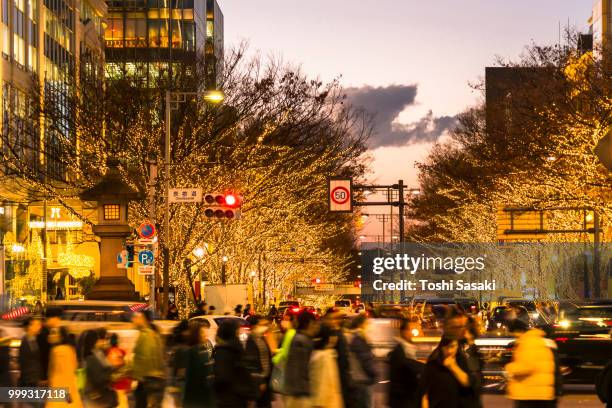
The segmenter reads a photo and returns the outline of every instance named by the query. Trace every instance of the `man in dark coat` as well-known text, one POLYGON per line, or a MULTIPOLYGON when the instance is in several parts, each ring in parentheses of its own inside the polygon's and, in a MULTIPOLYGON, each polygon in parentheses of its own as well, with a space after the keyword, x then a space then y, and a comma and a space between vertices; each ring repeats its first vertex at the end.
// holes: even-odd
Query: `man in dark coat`
POLYGON ((351 385, 349 361, 349 346, 342 325, 342 315, 336 308, 330 308, 326 313, 323 320, 323 324, 327 326, 331 331, 331 336, 335 336, 337 340, 335 348, 337 355, 337 362, 341 385, 343 401, 346 407, 350 407, 351 396, 350 389, 351 385))
POLYGON ((239 325, 236 319, 228 318, 222 322, 218 329, 217 334, 218 342, 214 350, 214 387, 216 394, 217 408, 246 408, 249 400, 253 400, 256 394, 255 390, 254 383, 244 361, 244 352, 241 344, 238 338, 239 325))
POLYGON ((40 320, 36 318, 27 318, 24 322, 25 334, 22 339, 19 354, 20 379, 19 382, 20 386, 29 387, 33 387, 40 386, 46 376, 43 371, 40 348, 37 341, 37 336, 41 333, 42 324, 40 320))
POLYGON ((258 395, 255 403, 258 408, 267 408, 271 407, 272 395, 270 384, 270 380, 272 369, 272 355, 266 339, 266 335, 269 329, 270 321, 264 317, 255 315, 251 317, 251 333, 246 343, 245 358, 246 365, 258 387, 258 395))
POLYGON ((349 345, 349 350, 352 355, 349 365, 352 378, 351 393, 351 407, 358 408, 368 408, 372 407, 372 391, 373 386, 376 382, 377 374, 374 357, 371 345, 367 341, 365 337, 365 333, 367 329, 368 317, 364 314, 360 314, 352 320, 350 328, 352 336, 349 345))
POLYGON ((314 316, 310 313, 306 311, 301 311, 297 317, 297 332, 292 340, 285 368, 285 376, 284 380, 285 386, 284 405, 286 408, 303 407, 307 405, 310 395, 310 389, 309 368, 310 360, 314 346, 312 339, 316 335, 318 328, 314 316))
POLYGON ((388 403, 390 408, 416 408, 420 407, 421 397, 419 390, 420 379, 425 365, 416 360, 416 347, 412 342, 412 332, 413 326, 409 320, 402 320, 400 327, 400 336, 397 340, 397 344, 388 356, 390 381, 389 386, 389 398, 388 403))

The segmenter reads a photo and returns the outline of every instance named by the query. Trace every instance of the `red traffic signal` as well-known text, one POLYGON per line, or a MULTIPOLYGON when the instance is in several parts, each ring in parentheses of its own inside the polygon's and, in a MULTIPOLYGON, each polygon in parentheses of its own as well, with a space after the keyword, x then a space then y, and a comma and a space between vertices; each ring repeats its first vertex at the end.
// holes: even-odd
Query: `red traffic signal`
POLYGON ((241 197, 231 193, 226 194, 216 193, 208 193, 204 195, 203 203, 207 206, 204 213, 207 218, 226 219, 239 219, 241 216, 240 205, 241 207, 241 197))

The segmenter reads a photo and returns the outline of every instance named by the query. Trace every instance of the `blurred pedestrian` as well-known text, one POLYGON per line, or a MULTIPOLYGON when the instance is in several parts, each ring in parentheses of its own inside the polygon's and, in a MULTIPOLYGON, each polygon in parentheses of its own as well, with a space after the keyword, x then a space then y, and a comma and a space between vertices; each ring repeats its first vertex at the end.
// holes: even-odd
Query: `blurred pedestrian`
POLYGON ((366 314, 361 314, 352 319, 350 327, 351 331, 351 337, 349 343, 349 367, 352 380, 351 393, 351 407, 360 408, 367 408, 372 407, 372 388, 376 381, 376 374, 375 361, 372 349, 366 338, 366 332, 368 324, 368 318, 366 314))
POLYGON ((167 320, 178 320, 179 318, 179 314, 177 306, 173 303, 172 302, 169 306, 168 311, 166 317, 167 320))
POLYGON ((190 323, 189 328, 190 332, 188 345, 189 345, 185 376, 185 383, 183 395, 183 408, 211 408, 215 406, 214 395, 212 384, 213 367, 212 366, 212 345, 208 337, 208 331, 210 327, 210 323, 205 319, 196 319, 190 323))
POLYGON ((517 408, 543 408, 556 407, 555 372, 555 360, 553 348, 556 347, 553 341, 545 338, 545 334, 542 330, 535 328, 530 329, 523 320, 515 319, 511 324, 512 333, 517 337, 511 362, 504 367, 508 377, 507 397, 514 401, 517 408))
POLYGON ((234 315, 238 317, 242 317, 243 315, 243 305, 239 304, 234 308, 234 315))
POLYGON ((86 385, 84 391, 84 402, 86 407, 101 408, 110 408, 118 406, 118 399, 117 394, 112 387, 112 376, 113 368, 107 359, 105 353, 107 347, 106 338, 106 332, 103 328, 95 331, 93 330, 87 332, 83 341, 83 354, 85 359, 86 379, 86 385))
POLYGON ((59 331, 61 326, 61 320, 62 310, 58 308, 47 308, 45 315, 45 320, 44 325, 37 338, 43 371, 43 379, 47 381, 49 362, 49 358, 51 347, 49 340, 49 335, 59 335, 59 331))
POLYGON ((454 338, 444 334, 437 347, 428 358, 422 380, 422 394, 423 392, 422 404, 422 408, 458 408, 463 407, 462 402, 462 395, 468 391, 470 386, 469 377, 468 373, 461 368, 457 361, 457 353, 459 349, 459 342, 454 338))
POLYGON ((388 403, 390 408, 420 408, 421 398, 419 387, 422 374, 424 370, 424 364, 416 360, 416 354, 417 348, 413 341, 413 335, 412 330, 416 328, 415 324, 407 319, 403 319, 400 324, 400 336, 396 339, 397 343, 393 350, 388 354, 389 374, 389 394, 388 403))
MULTIPOLYGON (((186 320, 182 320, 179 324, 174 327, 167 346, 170 352, 170 368, 171 384, 170 391, 178 405, 183 399, 186 371, 189 357, 190 341, 192 335, 190 327, 190 322, 186 320)), ((198 323, 202 319, 194 319, 190 321, 194 324, 198 323)))
POLYGON ((246 318, 250 316, 252 312, 250 304, 246 304, 245 309, 244 307, 243 315, 242 317, 246 318))
POLYGON ((109 338, 109 343, 110 347, 106 350, 106 357, 113 369, 112 380, 112 387, 117 393, 120 407, 128 407, 128 402, 127 393, 129 393, 131 389, 132 379, 129 374, 126 362, 126 351, 120 347, 118 334, 112 333, 109 338))
POLYGON ((199 316, 205 316, 207 313, 207 306, 206 302, 202 301, 198 302, 196 310, 194 312, 190 313, 189 318, 191 318, 199 316))
POLYGON ((334 333, 330 327, 324 325, 319 332, 312 355, 310 362, 309 374, 310 378, 311 408, 344 408, 340 378, 337 361, 337 353, 335 349, 338 338, 334 333))
POLYGON ((11 377, 10 373, 11 349, 10 345, 12 340, 7 334, 4 330, 0 329, 0 387, 8 387, 12 385, 11 377))
POLYGON ((40 300, 37 300, 34 306, 33 310, 33 314, 36 316, 43 316, 43 312, 44 312, 43 306, 40 300))
POLYGON ((248 368, 257 386, 258 392, 255 402, 256 407, 261 408, 267 408, 271 407, 272 393, 270 386, 270 380, 272 372, 272 355, 269 337, 270 322, 267 318, 257 315, 253 315, 250 320, 251 322, 251 331, 246 343, 245 360, 248 368))
POLYGON ((275 305, 273 304, 272 304, 269 310, 269 311, 268 315, 271 320, 274 321, 277 319, 278 315, 278 311, 275 305))
POLYGON ((476 408, 480 408, 483 406, 481 398, 481 389, 484 378, 482 372, 484 364, 482 356, 476 344, 476 340, 480 333, 480 322, 475 316, 469 316, 465 333, 465 344, 464 349, 466 357, 467 367, 468 373, 470 377, 470 387, 471 391, 465 396, 465 405, 476 408))
POLYGON ((39 387, 45 378, 40 349, 37 339, 42 329, 42 323, 37 317, 29 317, 23 320, 23 326, 26 334, 22 337, 19 352, 19 364, 20 374, 19 385, 23 387, 39 387))
POLYGON ((297 317, 297 331, 293 337, 288 353, 284 373, 284 397, 283 402, 285 408, 304 408, 309 407, 310 401, 310 390, 309 367, 310 360, 313 349, 313 340, 318 330, 314 315, 306 311, 301 311, 297 317))
POLYGON ((52 346, 50 353, 49 365, 48 382, 49 387, 67 389, 69 397, 66 402, 54 402, 46 403, 46 407, 73 407, 75 408, 83 406, 77 384, 77 373, 78 365, 77 356, 73 339, 66 328, 62 327, 59 331, 49 335, 49 341, 52 346))
POLYGON ((349 348, 347 338, 342 324, 344 316, 334 307, 328 309, 323 319, 323 325, 328 327, 331 331, 331 335, 335 336, 337 340, 335 345, 336 355, 336 361, 340 377, 343 403, 348 407, 351 401, 350 394, 351 383, 349 361, 349 348))
POLYGON ((295 328, 297 325, 296 319, 291 317, 291 315, 285 315, 280 322, 280 331, 282 333, 282 338, 280 342, 281 346, 273 354, 273 366, 272 375, 270 383, 273 391, 280 393, 284 393, 285 383, 285 369, 292 341, 297 332, 295 328))
POLYGON ((596 382, 596 392, 601 402, 606 404, 606 408, 612 408, 612 360, 607 363, 607 364, 597 377, 596 382))
POLYGON ((216 311, 216 307, 214 305, 210 305, 210 307, 208 309, 208 314, 211 315, 215 315, 216 311))
POLYGON ((246 366, 243 348, 238 337, 240 327, 237 319, 231 318, 226 318, 220 325, 217 332, 217 344, 214 350, 214 388, 216 396, 217 407, 222 408, 242 408, 247 407, 248 401, 254 399, 256 395, 255 385, 246 366))
POLYGON ((152 317, 149 311, 143 311, 134 313, 132 320, 134 324, 139 331, 139 335, 134 348, 133 367, 132 376, 139 383, 135 392, 136 408, 154 408, 161 407, 165 388, 165 374, 166 368, 164 360, 164 349, 161 337, 154 329, 152 325, 152 317))

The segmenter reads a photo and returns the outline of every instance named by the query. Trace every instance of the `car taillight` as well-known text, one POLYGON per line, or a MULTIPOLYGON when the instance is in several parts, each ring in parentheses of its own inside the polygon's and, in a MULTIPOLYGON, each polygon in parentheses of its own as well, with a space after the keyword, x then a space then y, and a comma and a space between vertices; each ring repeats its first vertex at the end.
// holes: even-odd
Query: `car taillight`
POLYGON ((564 343, 568 341, 570 339, 567 337, 558 337, 560 338, 555 338, 556 343, 557 342, 564 343))
POLYGON ((295 307, 290 310, 293 310, 291 311, 295 313, 299 312, 300 309, 297 307, 295 307))

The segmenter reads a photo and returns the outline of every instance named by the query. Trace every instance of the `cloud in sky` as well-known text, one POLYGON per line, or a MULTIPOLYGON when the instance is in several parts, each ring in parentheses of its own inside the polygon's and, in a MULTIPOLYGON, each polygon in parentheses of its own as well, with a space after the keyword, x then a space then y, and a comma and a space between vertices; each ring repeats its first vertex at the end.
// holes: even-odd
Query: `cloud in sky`
POLYGON ((415 122, 406 124, 395 122, 401 112, 410 105, 414 105, 417 93, 417 85, 390 85, 383 87, 362 86, 358 88, 349 88, 345 90, 349 102, 358 107, 363 108, 374 115, 375 131, 369 142, 371 148, 387 146, 402 146, 412 143, 434 142, 455 123, 455 118, 450 116, 434 117, 432 110, 415 122))

